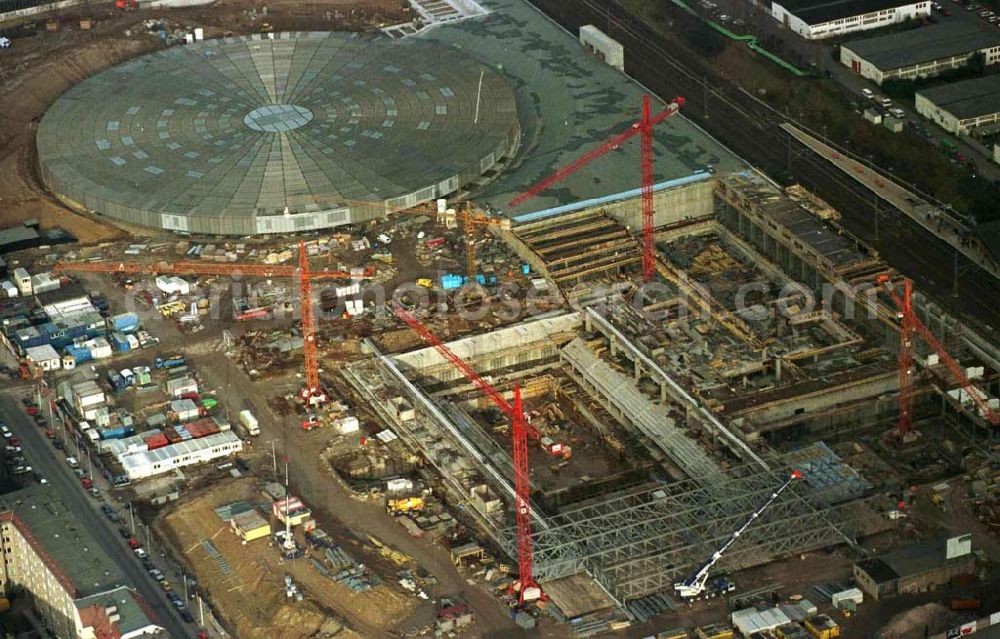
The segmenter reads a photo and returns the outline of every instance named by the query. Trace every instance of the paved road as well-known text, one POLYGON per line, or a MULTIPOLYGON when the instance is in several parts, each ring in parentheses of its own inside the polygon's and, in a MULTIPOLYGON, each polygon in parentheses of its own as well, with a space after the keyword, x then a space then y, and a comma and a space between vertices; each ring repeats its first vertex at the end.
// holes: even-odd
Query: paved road
POLYGON ((98 502, 86 494, 79 481, 64 461, 64 456, 52 447, 39 428, 32 423, 24 411, 20 399, 25 391, 13 391, 0 394, 0 417, 21 441, 24 454, 31 466, 42 475, 57 492, 70 510, 95 538, 104 550, 118 565, 122 573, 150 605, 157 617, 157 622, 164 627, 173 639, 189 638, 194 636, 193 629, 179 618, 161 588, 145 570, 121 537, 116 528, 98 509, 98 502))

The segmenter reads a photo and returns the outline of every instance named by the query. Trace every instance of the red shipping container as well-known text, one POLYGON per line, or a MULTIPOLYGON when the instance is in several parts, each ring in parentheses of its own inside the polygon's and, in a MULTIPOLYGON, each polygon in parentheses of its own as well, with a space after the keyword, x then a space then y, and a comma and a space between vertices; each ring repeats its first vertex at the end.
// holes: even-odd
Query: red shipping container
POLYGON ((173 427, 169 427, 164 430, 163 434, 170 443, 176 443, 180 442, 182 438, 180 436, 173 427))
POLYGON ((163 433, 159 434, 153 435, 144 439, 149 450, 155 450, 167 446, 169 442, 166 436, 163 433))

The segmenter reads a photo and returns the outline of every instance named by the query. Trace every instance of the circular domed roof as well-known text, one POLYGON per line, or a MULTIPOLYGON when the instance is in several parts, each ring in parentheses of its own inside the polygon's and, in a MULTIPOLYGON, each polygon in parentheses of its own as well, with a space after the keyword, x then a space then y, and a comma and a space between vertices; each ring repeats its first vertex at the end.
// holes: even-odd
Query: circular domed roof
POLYGON ((64 198, 102 214, 133 223, 199 233, 244 234, 306 230, 371 219, 386 209, 443 197, 478 178, 516 148, 520 134, 513 92, 504 79, 457 51, 410 37, 402 40, 333 33, 292 33, 199 42, 146 55, 91 78, 62 95, 41 121, 37 142, 43 177, 50 188, 64 198))

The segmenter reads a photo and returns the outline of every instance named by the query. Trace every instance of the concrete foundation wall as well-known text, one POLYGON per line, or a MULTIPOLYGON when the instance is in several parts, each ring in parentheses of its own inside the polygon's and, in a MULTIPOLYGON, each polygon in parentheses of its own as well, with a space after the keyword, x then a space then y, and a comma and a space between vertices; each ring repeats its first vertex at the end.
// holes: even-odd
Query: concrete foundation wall
MULTIPOLYGON (((714 211, 714 180, 707 180, 654 193, 654 226, 659 227, 679 222, 685 219, 712 215, 714 211)), ((641 196, 631 199, 599 207, 611 216, 637 233, 642 227, 642 207, 641 196)))
POLYGON ((866 399, 873 399, 885 393, 893 393, 898 391, 898 373, 893 371, 846 385, 835 386, 816 393, 793 397, 734 413, 733 417, 743 417, 758 426, 786 419, 799 414, 806 415, 825 411, 842 404, 847 404, 866 399))
MULTIPOLYGON (((577 331, 582 324, 582 318, 577 312, 529 321, 488 333, 473 336, 446 343, 448 348, 459 357, 473 364, 480 373, 507 367, 558 354, 557 346, 552 340, 553 335, 577 331)), ((403 371, 408 369, 431 375, 442 381, 451 381, 463 376, 434 347, 429 347, 393 357, 397 364, 403 371)))

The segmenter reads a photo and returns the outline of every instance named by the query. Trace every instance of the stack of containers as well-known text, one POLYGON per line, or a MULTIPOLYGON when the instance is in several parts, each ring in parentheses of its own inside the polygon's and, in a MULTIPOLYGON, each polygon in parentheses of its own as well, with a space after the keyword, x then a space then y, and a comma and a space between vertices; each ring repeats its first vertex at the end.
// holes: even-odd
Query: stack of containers
POLYGON ((192 439, 192 437, 186 426, 187 425, 178 424, 180 425, 175 425, 174 429, 183 442, 192 439))

